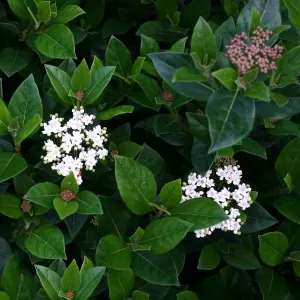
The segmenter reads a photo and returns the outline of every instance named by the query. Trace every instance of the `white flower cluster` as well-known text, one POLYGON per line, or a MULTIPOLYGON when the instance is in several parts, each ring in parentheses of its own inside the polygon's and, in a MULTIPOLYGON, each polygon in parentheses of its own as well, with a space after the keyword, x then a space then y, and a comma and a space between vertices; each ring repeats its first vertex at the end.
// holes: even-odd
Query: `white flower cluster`
POLYGON ((43 148, 46 152, 46 156, 41 156, 45 164, 51 163, 53 170, 57 171, 58 174, 67 177, 72 171, 77 179, 78 184, 82 184, 82 179, 81 170, 84 168, 90 171, 95 171, 95 167, 98 161, 104 159, 108 154, 108 152, 104 145, 107 139, 106 127, 102 128, 99 124, 90 130, 88 129, 93 123, 95 116, 85 113, 83 107, 77 108, 75 106, 72 112, 74 116, 63 125, 64 118, 58 118, 58 115, 51 115, 50 122, 41 124, 44 129, 42 133, 55 139, 48 139, 45 143, 43 148))
POLYGON ((182 202, 194 198, 205 197, 213 199, 216 202, 224 209, 229 218, 228 220, 224 221, 217 225, 203 230, 196 230, 195 233, 197 237, 204 237, 211 234, 216 229, 220 229, 224 231, 231 231, 236 234, 240 234, 240 229, 242 224, 241 215, 241 211, 247 209, 252 204, 251 195, 250 197, 251 188, 247 185, 241 182, 242 172, 239 168, 239 166, 227 165, 226 166, 218 168, 215 173, 215 179, 211 178, 213 173, 210 169, 204 176, 194 173, 190 174, 188 177, 187 183, 184 183, 182 188, 183 192, 182 202))

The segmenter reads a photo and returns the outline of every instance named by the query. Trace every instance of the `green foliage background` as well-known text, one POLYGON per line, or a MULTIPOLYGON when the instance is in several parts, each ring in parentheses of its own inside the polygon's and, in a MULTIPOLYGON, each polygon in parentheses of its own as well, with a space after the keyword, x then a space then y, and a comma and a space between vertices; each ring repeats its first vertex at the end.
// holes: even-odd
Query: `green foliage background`
POLYGON ((300 300, 300 133, 299 129, 300 97, 300 2, 296 0, 77 0, 9 0, 0 2, 0 273, 0 300, 76 299, 191 300, 203 299, 218 300, 300 300), (84 182, 79 188, 72 174, 64 180, 40 160, 44 139, 38 125, 54 114, 69 118, 73 105, 84 105, 87 112, 94 114, 109 133, 109 157, 103 162, 99 162, 95 173, 83 174, 84 182), (216 157, 234 157, 240 162, 244 179, 258 194, 252 206, 246 210, 241 235, 215 231, 210 237, 197 239, 192 230, 210 227, 227 219, 224 211, 213 201, 203 198, 181 204, 181 185, 191 170, 202 174, 214 167, 216 157), (236 33, 244 32, 249 35, 258 25, 273 30, 270 44, 284 45, 284 53, 277 63, 277 70, 262 76, 255 69, 241 77, 225 55, 225 48, 236 33), (60 192, 66 189, 67 181, 76 199, 67 204, 60 199, 60 192), (24 200, 30 201, 32 208, 28 214, 21 207, 24 200), (78 92, 83 92, 83 99, 78 98, 78 92))

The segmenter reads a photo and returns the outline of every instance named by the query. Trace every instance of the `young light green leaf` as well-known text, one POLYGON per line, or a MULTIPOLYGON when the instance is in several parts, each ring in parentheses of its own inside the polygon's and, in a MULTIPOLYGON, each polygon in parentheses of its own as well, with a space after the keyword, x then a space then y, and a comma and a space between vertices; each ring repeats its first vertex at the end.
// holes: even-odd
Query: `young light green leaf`
POLYGON ((186 44, 187 38, 186 36, 185 38, 181 39, 173 44, 170 49, 170 52, 175 52, 184 53, 185 51, 186 44))
POLYGON ((108 272, 108 279, 109 295, 109 299, 113 300, 117 300, 126 299, 126 298, 130 293, 134 286, 135 281, 134 278, 134 274, 131 268, 129 268, 121 271, 109 269, 108 272))
POLYGON ((75 291, 79 288, 81 281, 81 277, 80 273, 76 260, 72 260, 71 264, 69 266, 66 271, 65 271, 61 281, 62 286, 65 291, 75 291))
POLYGON ((91 75, 92 74, 100 69, 104 67, 103 62, 96 56, 94 56, 93 62, 91 68, 90 73, 91 71, 91 75))
POLYGON ((6 74, 9 77, 25 68, 29 63, 30 62, 32 57, 32 53, 26 48, 21 47, 19 48, 6 48, 1 51, 0 56, 1 57, 0 62, 0 70, 6 74))
POLYGON ((160 199, 163 205, 169 208, 175 207, 176 206, 180 204, 182 197, 182 193, 181 180, 179 179, 168 183, 164 185, 160 193, 160 199))
POLYGON ((10 300, 10 299, 7 293, 4 292, 0 292, 0 300, 10 300))
POLYGON ((270 96, 273 101, 280 107, 282 107, 286 105, 289 101, 289 98, 279 93, 270 92, 270 96))
POLYGON ((248 84, 254 82, 258 75, 258 68, 255 68, 251 70, 247 72, 246 72, 242 78, 244 82, 248 84))
POLYGON ((120 105, 122 106, 113 107, 101 112, 97 115, 97 118, 101 120, 109 120, 119 115, 131 113, 133 112, 134 108, 132 105, 120 105))
POLYGON ((26 195, 25 194, 24 199, 29 200, 39 205, 43 206, 47 208, 52 208, 53 206, 53 201, 55 198, 60 196, 61 191, 60 187, 55 184, 48 182, 44 182, 46 183, 41 183, 37 184, 30 188, 26 195))
POLYGON ((274 267, 282 263, 283 263, 286 252, 288 248, 288 240, 286 236, 282 233, 280 232, 270 232, 263 235, 258 236, 259 240, 259 253, 260 257, 265 264, 269 266, 274 267))
POLYGON ((59 291, 63 290, 62 289, 61 283, 61 279, 59 275, 50 269, 46 267, 38 265, 34 265, 38 276, 44 289, 51 300, 57 300, 61 299, 58 295, 59 291))
POLYGON ((236 82, 236 81, 238 78, 238 72, 231 68, 223 68, 225 69, 221 69, 212 73, 213 77, 214 77, 220 81, 229 91, 235 91, 237 87, 236 82))
POLYGON ((40 258, 47 259, 56 259, 61 258, 66 259, 64 237, 61 231, 57 228, 51 225, 47 224, 39 227, 33 230, 28 237, 25 242, 26 247, 29 252, 34 255, 40 258))
POLYGON ((194 292, 188 291, 182 291, 184 292, 179 292, 181 293, 177 294, 177 300, 199 300, 197 296, 194 292))
POLYGON ((21 201, 16 196, 9 194, 4 194, 0 195, 0 213, 14 219, 17 219, 23 216, 22 212, 20 208, 21 201))
POLYGON ((187 82, 185 83, 194 82, 202 82, 207 81, 207 78, 198 71, 195 71, 197 70, 186 67, 182 67, 175 71, 172 81, 172 83, 187 82))
POLYGON ((75 49, 74 37, 72 32, 67 26, 60 24, 55 24, 50 26, 43 30, 37 38, 35 43, 37 48, 40 53, 48 57, 53 58, 63 59, 68 58, 76 58, 75 49))
POLYGON ((68 176, 64 178, 61 184, 61 189, 64 190, 70 190, 74 193, 76 194, 78 192, 79 188, 77 181, 73 172, 71 172, 68 176))
POLYGON ((72 106, 73 104, 72 99, 68 96, 69 92, 72 88, 71 83, 71 79, 70 75, 61 69, 54 66, 49 65, 45 65, 46 71, 50 81, 55 91, 63 103, 68 106, 72 106))
POLYGON ((148 300, 150 299, 150 295, 145 293, 141 291, 136 290, 136 291, 133 292, 132 297, 133 300, 148 300))
POLYGON ((58 10, 56 18, 55 17, 52 21, 52 24, 65 24, 79 16, 86 13, 85 12, 85 11, 80 8, 82 7, 75 5, 70 5, 65 5, 58 10))
POLYGON ((191 42, 191 52, 194 52, 199 58, 202 65, 206 65, 210 63, 211 61, 216 59, 216 55, 217 51, 216 41, 213 33, 210 27, 206 21, 201 17, 200 17, 194 29, 191 42))
POLYGON ((81 274, 86 271, 93 268, 94 266, 93 262, 88 258, 85 256, 84 255, 84 260, 82 265, 80 271, 81 274))
POLYGON ((29 137, 34 133, 35 133, 37 128, 39 128, 39 126, 42 121, 42 119, 40 115, 34 115, 30 120, 25 123, 23 127, 21 127, 21 128, 17 134, 16 138, 16 142, 20 144, 23 141, 28 137, 29 137))
POLYGON ((0 98, 0 135, 9 133, 7 131, 7 125, 8 127, 11 121, 11 116, 9 110, 8 110, 6 105, 4 101, 0 98))
POLYGON ((154 254, 161 254, 169 251, 174 248, 177 244, 183 240, 185 236, 191 228, 194 225, 173 217, 168 217, 166 218, 159 219, 151 223, 146 228, 143 235, 141 240, 139 243, 151 246, 150 252, 154 254))
POLYGON ((212 143, 209 152, 210 153, 214 152, 220 149, 228 147, 233 145, 249 134, 253 127, 255 115, 255 108, 253 100, 234 94, 223 92, 215 92, 210 98, 206 107, 206 112, 209 123, 209 130, 212 143))
POLYGON ((242 94, 248 97, 263 101, 268 102, 270 101, 269 89, 268 88, 263 82, 254 82, 256 83, 252 83, 242 94))
POLYGON ((137 215, 141 215, 151 211, 152 210, 151 203, 155 203, 157 187, 153 174, 146 168, 142 165, 132 159, 119 156, 115 158, 115 168, 116 178, 118 189, 121 195, 123 200, 130 210, 137 215))
POLYGON ((9 179, 17 175, 26 169, 28 165, 26 161, 19 155, 15 153, 5 152, 0 152, 0 183, 9 179))
POLYGON ((160 51, 160 47, 156 40, 155 40, 152 38, 142 34, 141 37, 141 42, 140 55, 146 57, 149 53, 158 52, 160 51))
POLYGON ((200 255, 198 264, 197 268, 201 270, 212 270, 216 268, 217 268, 220 263, 221 259, 221 256, 219 252, 217 251, 215 246, 211 244, 205 244, 203 248, 200 255))
POLYGON ((98 285, 103 276, 105 271, 105 267, 96 267, 89 269, 81 274, 81 283, 79 288, 76 292, 76 300, 85 300, 89 298, 92 293, 98 285))
POLYGON ((91 214, 95 215, 98 214, 103 214, 101 204, 99 199, 94 193, 87 191, 82 191, 76 195, 76 200, 78 204, 78 209, 77 213, 82 214, 90 215, 91 214))
POLYGON ((186 201, 175 207, 170 211, 173 217, 179 218, 185 221, 194 225, 191 230, 195 230, 204 229, 218 224, 228 219, 228 217, 223 210, 218 204, 211 200, 206 198, 196 198, 186 201))
POLYGON ((50 19, 51 15, 51 2, 49 1, 42 1, 38 6, 38 16, 39 20, 43 22, 47 22, 50 19))
POLYGON ((25 3, 24 1, 14 0, 8 0, 8 2, 9 6, 13 13, 21 19, 27 20, 31 20, 31 16, 29 12, 27 7, 34 11, 34 10, 36 7, 34 2, 33 1, 29 1, 25 3))
POLYGON ((53 202, 53 205, 60 218, 62 220, 69 216, 73 214, 78 210, 78 206, 79 206, 77 202, 73 201, 68 202, 61 199, 61 197, 56 197, 53 202))
POLYGON ((105 57, 106 65, 112 66, 116 66, 116 73, 118 73, 124 77, 127 78, 128 74, 130 74, 132 67, 132 62, 131 55, 129 51, 125 45, 119 40, 116 37, 112 36, 107 46, 106 51, 105 57))
POLYGON ((97 265, 104 266, 113 269, 120 270, 124 270, 130 267, 131 261, 131 251, 129 247, 119 237, 112 235, 108 235, 100 239, 99 243, 96 250, 96 255, 95 257, 97 265))
POLYGON ((21 127, 33 117, 37 114, 42 118, 43 116, 43 111, 42 104, 38 88, 35 82, 33 75, 31 75, 26 79, 22 83, 17 89, 13 95, 9 103, 8 108, 11 114, 12 118, 18 117, 18 121, 20 126, 21 127))
POLYGON ((255 29, 260 25, 261 20, 261 16, 259 12, 257 11, 255 7, 252 7, 251 17, 250 30, 250 34, 252 34, 255 29))
POLYGON ((96 70, 91 73, 91 83, 89 88, 86 92, 84 98, 84 104, 87 105, 91 104, 97 100, 101 95, 105 88, 107 86, 111 79, 114 73, 115 69, 115 67, 104 67, 96 70))
POLYGON ((85 59, 84 58, 74 73, 72 77, 72 82, 71 80, 72 87, 74 90, 79 91, 84 91, 89 89, 91 82, 91 77, 88 65, 87 64, 85 59))
POLYGON ((146 58, 144 57, 138 57, 135 61, 132 67, 131 75, 137 75, 141 74, 141 72, 143 68, 144 63, 146 58))

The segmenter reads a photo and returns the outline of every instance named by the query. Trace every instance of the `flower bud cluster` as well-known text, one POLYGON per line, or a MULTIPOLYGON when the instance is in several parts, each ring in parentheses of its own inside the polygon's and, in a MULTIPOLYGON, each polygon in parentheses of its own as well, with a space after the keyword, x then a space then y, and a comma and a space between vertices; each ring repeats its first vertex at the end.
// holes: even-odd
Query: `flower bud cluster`
POLYGON ((230 231, 236 234, 240 234, 241 224, 242 226, 241 213, 242 211, 250 207, 252 203, 251 196, 250 197, 251 188, 241 181, 242 177, 242 172, 238 165, 225 165, 225 166, 217 168, 215 172, 209 171, 203 176, 192 172, 188 177, 187 182, 184 182, 182 187, 183 193, 182 202, 195 198, 204 197, 211 199, 219 204, 225 211, 229 218, 229 219, 209 228, 201 230, 196 230, 195 233, 197 237, 204 237, 211 234, 216 228, 225 231, 230 231))
POLYGON ((226 46, 227 51, 227 55, 230 60, 238 69, 239 74, 243 75, 252 68, 257 67, 261 73, 267 73, 271 70, 276 70, 277 68, 275 63, 281 56, 284 49, 282 46, 276 45, 272 47, 267 46, 266 44, 269 40, 272 34, 272 31, 262 29, 261 27, 257 27, 253 32, 253 35, 251 36, 249 45, 247 44, 248 36, 244 33, 238 34, 231 40, 230 44, 226 46))
POLYGON ((96 116, 85 113, 83 107, 75 107, 72 111, 73 115, 64 125, 63 123, 64 119, 57 116, 59 115, 50 115, 51 118, 48 123, 40 124, 43 128, 42 133, 52 138, 46 140, 43 148, 46 152, 46 156, 41 156, 45 164, 51 164, 53 170, 57 171, 58 174, 67 177, 72 171, 77 179, 78 184, 82 184, 82 170, 95 171, 95 167, 98 161, 105 159, 108 154, 105 144, 107 141, 107 129, 99 125, 92 127, 93 122, 96 116))

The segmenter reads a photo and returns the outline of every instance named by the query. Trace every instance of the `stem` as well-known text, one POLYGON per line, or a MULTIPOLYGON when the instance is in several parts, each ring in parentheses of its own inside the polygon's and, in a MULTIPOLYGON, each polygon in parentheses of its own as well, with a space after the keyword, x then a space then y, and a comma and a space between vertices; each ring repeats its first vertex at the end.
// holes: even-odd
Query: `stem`
POLYGON ((175 121, 182 125, 185 131, 190 135, 192 135, 192 134, 189 128, 182 119, 180 115, 170 107, 168 105, 167 107, 169 111, 172 115, 174 117, 175 121))
POLYGON ((165 213, 169 216, 171 216, 171 213, 167 210, 161 206, 159 206, 153 203, 150 203, 150 206, 154 208, 155 208, 161 212, 165 213))
POLYGON ((29 13, 34 21, 35 25, 35 29, 38 29, 40 25, 40 22, 38 21, 29 7, 27 7, 27 8, 29 12, 29 13))

